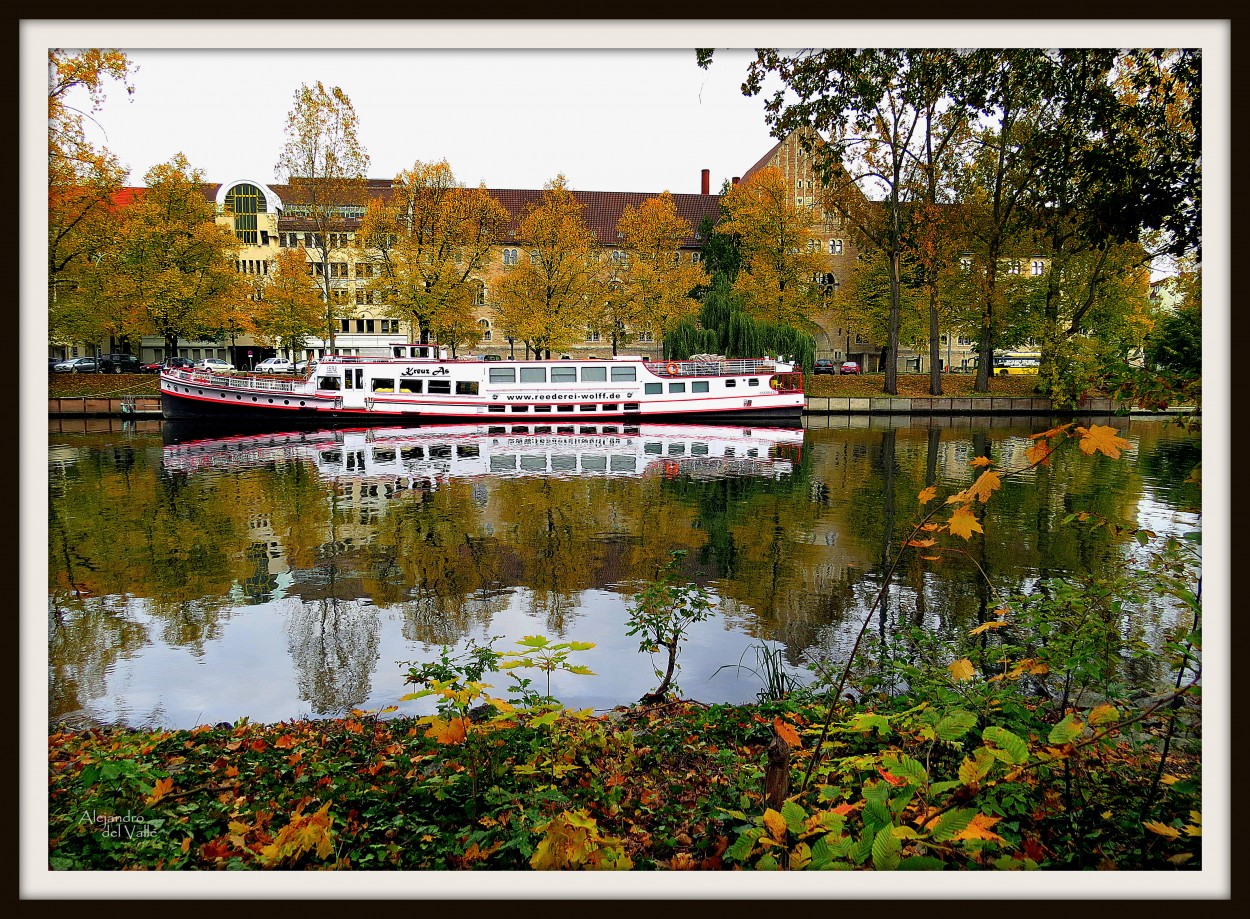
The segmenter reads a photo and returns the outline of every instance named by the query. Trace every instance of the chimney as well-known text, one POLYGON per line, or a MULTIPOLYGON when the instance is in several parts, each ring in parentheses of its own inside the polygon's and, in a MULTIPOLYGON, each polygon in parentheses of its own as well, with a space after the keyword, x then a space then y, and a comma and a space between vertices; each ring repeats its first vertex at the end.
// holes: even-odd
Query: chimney
POLYGON ((701 172, 701 194, 707 196, 710 192, 710 169, 704 168, 701 172))
POLYGON ((739 184, 740 180, 740 177, 734 177, 732 178, 732 182, 731 184, 735 186, 739 184))

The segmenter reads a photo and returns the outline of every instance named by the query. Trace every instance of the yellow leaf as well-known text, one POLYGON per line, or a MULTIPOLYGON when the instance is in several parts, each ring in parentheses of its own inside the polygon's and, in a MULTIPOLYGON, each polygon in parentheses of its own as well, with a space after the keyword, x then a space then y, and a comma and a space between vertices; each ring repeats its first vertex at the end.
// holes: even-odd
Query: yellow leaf
POLYGON ((976 519, 970 508, 965 505, 955 510, 949 521, 950 532, 965 539, 970 539, 973 532, 983 532, 983 528, 976 519))
POLYGON ((920 504, 924 504, 927 503, 935 497, 937 491, 936 486, 932 486, 927 487, 919 493, 918 498, 920 504))
POLYGON ((976 814, 966 828, 952 838, 959 840, 970 840, 977 839, 1002 842, 1002 838, 990 830, 1001 818, 997 817, 991 817, 981 814, 976 814))
POLYGON ((930 539, 920 540, 913 539, 907 541, 906 546, 913 547, 925 548, 935 545, 936 540, 931 538, 930 539))
POLYGON ((801 747, 801 741, 795 728, 779 717, 776 717, 773 724, 774 729, 779 737, 792 748, 801 747))
POLYGON ((985 466, 992 465, 992 461, 987 457, 980 457, 980 456, 972 459, 969 464, 975 468, 979 468, 985 466))
POLYGON ((1113 459, 1119 459, 1122 450, 1127 448, 1131 445, 1126 439, 1119 437, 1114 428, 1107 426, 1091 425, 1091 428, 1077 427, 1077 433, 1081 435, 1079 446, 1082 451, 1088 455, 1099 452, 1113 459))
POLYGON ((786 821, 782 815, 772 808, 768 808, 763 815, 763 822, 771 837, 779 842, 784 840, 787 829, 786 821))
POLYGON ((1047 431, 1037 434, 1029 435, 1033 439, 1048 439, 1064 432, 1073 425, 1072 421, 1059 427, 1053 428, 1047 431))
POLYGON ((159 802, 173 787, 173 782, 172 778, 165 778, 156 781, 154 785, 152 794, 146 800, 149 805, 159 802))
POLYGON ((1098 725, 1116 720, 1119 713, 1115 706, 1109 703, 1101 703, 1089 712, 1089 721, 1091 725, 1098 725))
POLYGON ((450 719, 435 718, 425 736, 437 740, 440 744, 449 745, 459 744, 465 739, 466 735, 465 719, 457 717, 450 719))
POLYGON ((972 629, 968 634, 973 635, 980 634, 989 630, 1003 627, 1008 624, 1003 621, 988 621, 972 629))
POLYGON ((956 681, 966 681, 971 679, 974 675, 975 671, 973 666, 968 658, 963 658, 948 665, 947 669, 956 681))
POLYGON ((985 470, 968 491, 969 497, 978 499, 983 503, 987 501, 994 490, 998 489, 1001 484, 1001 479, 998 473, 992 470, 985 470))
POLYGON ((1174 839, 1180 837, 1180 831, 1175 828, 1157 821, 1143 822, 1143 826, 1150 831, 1162 836, 1174 839))

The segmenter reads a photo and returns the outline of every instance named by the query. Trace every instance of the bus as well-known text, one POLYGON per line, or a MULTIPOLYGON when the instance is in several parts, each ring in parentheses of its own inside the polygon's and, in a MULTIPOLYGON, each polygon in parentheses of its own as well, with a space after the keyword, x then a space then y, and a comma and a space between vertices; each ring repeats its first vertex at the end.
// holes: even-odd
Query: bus
POLYGON ((1035 374, 1039 373, 1041 358, 1040 352, 1030 351, 995 351, 993 357, 993 374, 998 375, 1021 374, 1035 374))

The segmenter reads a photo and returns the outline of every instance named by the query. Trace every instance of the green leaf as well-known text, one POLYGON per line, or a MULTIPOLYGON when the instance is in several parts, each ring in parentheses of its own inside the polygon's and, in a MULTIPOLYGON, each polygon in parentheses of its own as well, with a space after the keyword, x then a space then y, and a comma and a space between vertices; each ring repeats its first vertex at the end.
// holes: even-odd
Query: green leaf
POLYGON ((949 713, 939 721, 935 728, 938 739, 948 743, 956 740, 963 736, 977 724, 977 718, 975 714, 962 710, 957 710, 949 713))
POLYGON ((802 833, 806 821, 807 815, 804 809, 793 801, 785 801, 782 806, 780 812, 786 823, 788 830, 797 835, 802 833))
POLYGON ((745 862, 750 856, 756 842, 764 831, 758 827, 751 827, 742 832, 732 846, 725 851, 725 857, 738 862, 745 862))
POLYGON ((770 854, 764 854, 755 865, 755 870, 764 871, 775 871, 780 870, 780 866, 774 856, 770 854))
POLYGON ((549 639, 544 636, 525 636, 516 642, 516 644, 532 648, 546 648, 549 643, 549 639))
POLYGON ((1059 722, 1053 726, 1048 736, 1048 743, 1055 745, 1059 745, 1071 743, 1081 735, 1083 730, 1083 725, 1077 721, 1074 714, 1069 713, 1059 722))
MULTIPOLYGON (((1020 764, 1026 762, 1028 757, 1028 748, 1026 742, 1016 734, 996 726, 989 726, 982 733, 982 740, 1008 755, 1007 761, 1014 764, 1020 764)), ((996 758, 1002 759, 993 749, 996 758)))
POLYGON ((887 826, 878 831, 873 839, 872 848, 873 867, 877 870, 893 870, 898 867, 901 859, 901 842, 893 833, 893 827, 887 826))
POLYGON ((917 786, 927 784, 929 776, 921 763, 906 755, 900 755, 896 758, 887 756, 882 764, 891 774, 905 779, 912 784, 917 786))
POLYGON ((932 839, 937 842, 948 841, 965 829, 978 812, 974 809, 957 809, 941 815, 929 830, 932 839))

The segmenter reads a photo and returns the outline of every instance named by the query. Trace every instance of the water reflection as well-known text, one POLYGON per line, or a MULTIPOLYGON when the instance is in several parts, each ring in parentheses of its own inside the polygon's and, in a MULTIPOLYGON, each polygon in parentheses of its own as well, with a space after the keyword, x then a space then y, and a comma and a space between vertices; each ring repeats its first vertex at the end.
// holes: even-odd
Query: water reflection
MULTIPOLYGON (((207 436, 203 429, 52 436, 49 458, 49 717, 183 726, 242 717, 268 721, 393 704, 406 690, 397 661, 429 659, 441 645, 537 633, 598 643, 587 664, 600 675, 562 686, 565 702, 604 708, 637 698, 650 688, 650 663, 624 635, 628 600, 677 548, 687 550, 688 575, 710 589, 719 613, 684 649, 679 683, 689 696, 710 701, 748 701, 759 686, 723 671, 762 641, 781 648, 795 669, 814 655, 839 655, 861 622, 924 486, 960 487, 970 483, 976 455, 1017 466, 1044 418, 982 428, 831 425, 810 430, 652 425, 539 425, 405 428, 207 436)), ((1004 483, 966 557, 937 566, 909 557, 872 626, 879 637, 912 623, 943 636, 983 621, 991 602, 979 568, 1003 591, 1022 589, 1039 578, 1091 570, 1126 550, 1106 533, 1058 525, 1073 510, 1092 510, 1129 524, 1148 518, 1157 530, 1195 526, 1196 489, 1184 482, 1198 455, 1162 423, 1111 420, 1134 445, 1122 462, 1077 455, 1004 483)))

